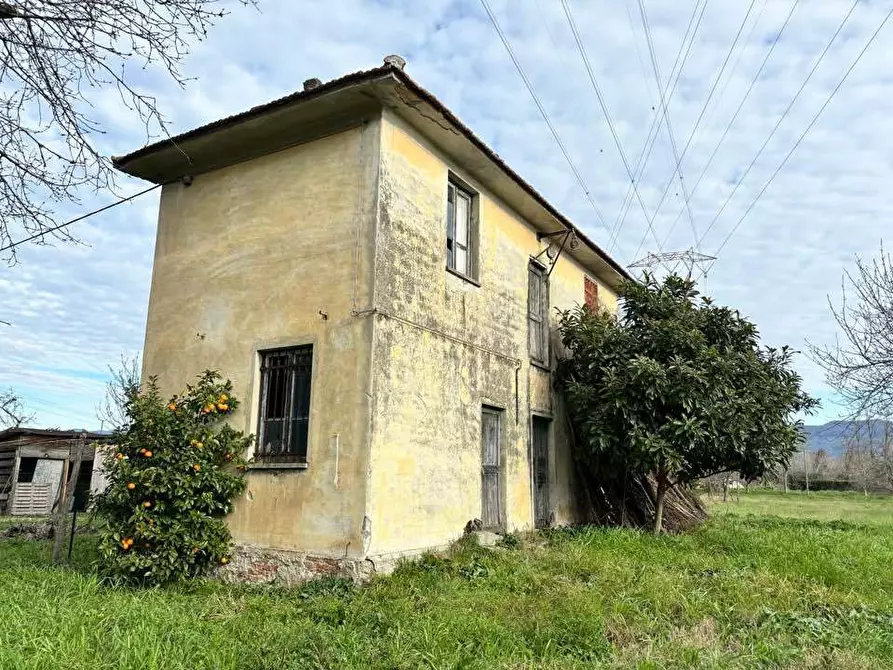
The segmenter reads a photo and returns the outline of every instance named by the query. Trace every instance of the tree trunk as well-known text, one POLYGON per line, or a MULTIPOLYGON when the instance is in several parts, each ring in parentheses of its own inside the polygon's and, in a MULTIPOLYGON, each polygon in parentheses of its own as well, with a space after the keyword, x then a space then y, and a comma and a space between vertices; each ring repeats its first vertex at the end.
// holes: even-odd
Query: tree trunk
POLYGON ((656 478, 657 482, 657 486, 655 504, 655 509, 654 526, 653 530, 654 534, 660 534, 662 531, 664 504, 665 495, 667 491, 667 485, 666 478, 663 474, 658 473, 656 478))

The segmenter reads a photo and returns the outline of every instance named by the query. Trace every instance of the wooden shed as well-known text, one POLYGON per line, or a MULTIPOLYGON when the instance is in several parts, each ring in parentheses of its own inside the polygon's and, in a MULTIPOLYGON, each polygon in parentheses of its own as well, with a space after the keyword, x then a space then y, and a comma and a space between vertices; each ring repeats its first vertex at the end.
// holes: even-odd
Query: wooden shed
POLYGON ((12 428, 0 432, 0 514, 39 516, 51 513, 57 505, 64 473, 69 471, 76 458, 76 453, 82 440, 85 445, 76 479, 76 492, 97 491, 104 489, 101 467, 101 443, 108 440, 108 434, 87 431, 22 428, 12 428))

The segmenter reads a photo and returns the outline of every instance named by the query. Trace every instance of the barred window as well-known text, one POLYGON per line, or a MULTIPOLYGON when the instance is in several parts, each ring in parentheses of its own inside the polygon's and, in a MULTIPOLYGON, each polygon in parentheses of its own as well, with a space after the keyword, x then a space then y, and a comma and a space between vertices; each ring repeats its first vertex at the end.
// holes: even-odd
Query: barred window
POLYGON ((256 458, 265 462, 294 462, 305 463, 307 459, 312 365, 312 345, 261 352, 261 397, 256 458))

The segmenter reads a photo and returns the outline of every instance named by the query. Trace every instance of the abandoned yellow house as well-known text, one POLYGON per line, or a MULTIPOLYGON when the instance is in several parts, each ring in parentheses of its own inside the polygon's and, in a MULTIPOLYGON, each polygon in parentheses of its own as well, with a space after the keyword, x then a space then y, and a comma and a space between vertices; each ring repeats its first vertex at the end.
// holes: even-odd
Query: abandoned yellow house
POLYGON ((573 522, 578 518, 572 461, 560 399, 553 391, 556 310, 587 301, 616 309, 616 288, 626 271, 550 205, 436 99, 405 74, 402 59, 389 56, 382 67, 329 81, 307 80, 302 91, 115 159, 118 169, 162 186, 142 374, 156 376, 163 391, 174 393, 208 367, 231 379, 242 406, 232 418, 236 426, 257 436, 247 491, 228 520, 238 549, 230 568, 240 578, 295 581, 322 571, 361 574, 390 569, 396 559, 448 544, 474 519, 485 528, 507 531, 573 522))

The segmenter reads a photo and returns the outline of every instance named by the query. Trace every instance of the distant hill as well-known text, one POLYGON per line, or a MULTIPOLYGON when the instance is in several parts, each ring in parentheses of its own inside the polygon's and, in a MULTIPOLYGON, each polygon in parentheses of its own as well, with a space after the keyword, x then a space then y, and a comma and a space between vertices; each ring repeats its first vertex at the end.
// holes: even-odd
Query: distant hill
MULTIPOLYGON (((834 457, 841 457, 845 450, 847 441, 857 434, 867 440, 870 433, 873 437, 873 441, 879 442, 884 430, 884 422, 880 420, 869 421, 834 421, 821 425, 807 425, 803 427, 807 437, 807 446, 809 451, 813 452, 823 449, 830 455, 834 457)), ((891 432, 893 432, 893 423, 888 422, 891 432)))

